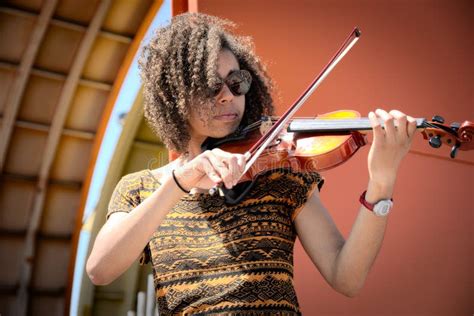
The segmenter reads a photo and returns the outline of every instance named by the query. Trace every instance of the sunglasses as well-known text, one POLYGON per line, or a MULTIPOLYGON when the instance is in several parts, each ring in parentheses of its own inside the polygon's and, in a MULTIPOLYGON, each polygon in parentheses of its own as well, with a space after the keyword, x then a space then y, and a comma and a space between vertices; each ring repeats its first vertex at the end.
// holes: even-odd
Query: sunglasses
POLYGON ((245 70, 235 70, 230 73, 226 78, 222 80, 217 84, 215 88, 211 89, 211 96, 214 97, 218 95, 222 90, 225 83, 234 96, 238 96, 245 95, 249 91, 252 81, 252 77, 249 71, 245 70))

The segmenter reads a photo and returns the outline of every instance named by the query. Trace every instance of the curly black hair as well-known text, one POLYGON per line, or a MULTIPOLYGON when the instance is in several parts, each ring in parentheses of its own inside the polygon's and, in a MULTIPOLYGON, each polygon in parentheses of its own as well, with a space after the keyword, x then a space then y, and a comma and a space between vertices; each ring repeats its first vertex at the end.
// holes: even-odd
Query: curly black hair
POLYGON ((241 68, 249 71, 252 76, 252 85, 245 97, 245 111, 240 125, 243 126, 259 120, 262 115, 272 115, 274 111, 273 102, 271 95, 273 85, 267 74, 264 66, 254 52, 254 46, 250 37, 238 36, 229 31, 235 27, 234 22, 200 13, 186 13, 174 17, 168 26, 158 29, 148 45, 144 46, 139 61, 143 85, 144 103, 144 115, 153 132, 163 141, 167 148, 185 154, 190 137, 188 130, 188 118, 190 106, 197 109, 213 97, 209 93, 219 84, 220 79, 217 73, 217 60, 219 52, 223 49, 229 49, 236 57, 241 68))

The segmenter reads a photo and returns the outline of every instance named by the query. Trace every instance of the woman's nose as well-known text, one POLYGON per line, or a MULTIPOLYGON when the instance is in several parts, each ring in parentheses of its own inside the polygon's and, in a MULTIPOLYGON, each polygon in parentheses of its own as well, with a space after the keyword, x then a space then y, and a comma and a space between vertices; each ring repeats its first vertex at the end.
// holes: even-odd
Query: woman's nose
POLYGON ((233 98, 234 96, 227 85, 228 84, 224 84, 219 94, 218 95, 218 99, 219 103, 225 103, 230 102, 233 98))

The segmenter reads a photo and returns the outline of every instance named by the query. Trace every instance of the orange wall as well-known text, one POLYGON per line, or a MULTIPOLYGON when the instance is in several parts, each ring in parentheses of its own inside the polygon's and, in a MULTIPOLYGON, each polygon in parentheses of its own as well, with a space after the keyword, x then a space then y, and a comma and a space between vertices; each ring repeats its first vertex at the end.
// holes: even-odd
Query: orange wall
MULTIPOLYGON (((449 123, 453 121, 474 120, 472 82, 473 78, 472 41, 474 1, 366 1, 200 0, 193 0, 199 11, 231 19, 240 24, 239 33, 253 35, 258 53, 268 65, 270 74, 279 86, 278 114, 295 99, 332 56, 355 25, 363 31, 361 39, 314 94, 299 115, 311 115, 346 108, 358 110, 364 116, 377 107, 388 109, 396 108, 413 116, 430 118, 434 114, 443 115, 449 123)), ((340 314, 363 315, 451 315, 470 314, 474 311, 472 290, 473 278, 472 216, 474 167, 474 153, 460 152, 457 162, 448 160, 449 148, 433 149, 419 136, 401 167, 394 196, 395 208, 390 216, 384 244, 360 296, 350 299, 338 294, 329 287, 298 244, 295 259, 295 281, 302 310, 307 315, 329 315, 340 314)), ((367 145, 349 163, 323 174, 327 180, 320 196, 346 238, 359 209, 358 196, 365 188, 368 178, 366 163, 368 149, 367 145)))

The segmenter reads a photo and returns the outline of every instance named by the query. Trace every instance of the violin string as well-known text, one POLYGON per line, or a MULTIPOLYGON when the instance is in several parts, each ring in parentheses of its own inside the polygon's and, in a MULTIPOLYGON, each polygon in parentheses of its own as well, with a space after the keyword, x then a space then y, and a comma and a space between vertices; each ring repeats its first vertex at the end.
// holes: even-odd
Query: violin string
MULTIPOLYGON (((320 125, 319 128, 346 128, 350 125, 349 127, 353 127, 358 125, 362 123, 368 127, 370 120, 367 118, 345 119, 338 119, 330 121, 326 119, 317 119, 307 118, 309 119, 301 118, 295 118, 295 120, 306 120, 310 121, 315 125, 320 125)), ((243 129, 244 132, 252 131, 260 127, 263 121, 257 121, 250 124, 243 129)), ((427 121, 423 121, 420 126, 425 128, 428 127, 432 128, 439 129, 439 127, 427 121)), ((276 121, 278 119, 275 117, 270 117, 272 121, 276 121)))
POLYGON ((242 129, 243 132, 252 131, 250 130, 256 129, 254 128, 260 124, 259 122, 255 122, 253 123, 252 123, 248 125, 243 128, 242 129))
POLYGON ((434 129, 445 131, 445 132, 450 134, 452 136, 456 138, 458 137, 458 132, 455 130, 449 127, 443 125, 439 126, 435 124, 427 122, 426 121, 426 125, 434 129))
POLYGON ((431 123, 427 122, 425 122, 425 126, 428 127, 434 128, 438 128, 439 127, 431 123))
POLYGON ((261 122, 259 121, 257 122, 255 122, 247 126, 242 130, 246 131, 250 131, 254 130, 260 126, 261 124, 261 122))

